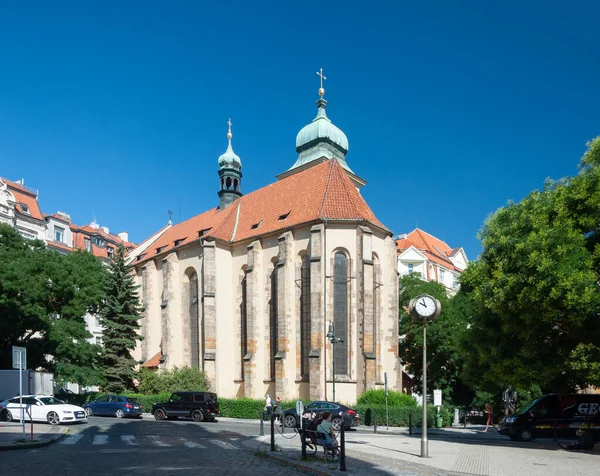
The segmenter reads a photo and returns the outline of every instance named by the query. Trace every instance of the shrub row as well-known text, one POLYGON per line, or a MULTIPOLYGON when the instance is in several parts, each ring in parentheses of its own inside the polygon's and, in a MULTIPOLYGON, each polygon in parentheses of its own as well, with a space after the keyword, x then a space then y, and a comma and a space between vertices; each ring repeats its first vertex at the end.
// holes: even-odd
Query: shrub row
MULTIPOLYGON (((421 426, 422 422, 422 408, 419 406, 389 406, 388 410, 389 420, 389 425, 396 427, 408 427, 410 423, 414 427, 421 426)), ((355 406, 361 417, 361 424, 368 426, 374 426, 375 416, 379 427, 386 424, 386 409, 385 405, 365 405, 359 404, 355 406)), ((440 413, 442 417, 443 426, 450 426, 453 418, 448 409, 444 407, 440 407, 440 413)), ((428 404, 428 427, 433 427, 435 424, 435 417, 437 412, 437 408, 428 404)))
MULTIPOLYGON (((371 389, 362 393, 358 398, 357 405, 385 405, 386 403, 385 389, 371 389)), ((417 403, 414 397, 397 391, 389 390, 387 400, 389 406, 411 406, 416 407, 417 403)))

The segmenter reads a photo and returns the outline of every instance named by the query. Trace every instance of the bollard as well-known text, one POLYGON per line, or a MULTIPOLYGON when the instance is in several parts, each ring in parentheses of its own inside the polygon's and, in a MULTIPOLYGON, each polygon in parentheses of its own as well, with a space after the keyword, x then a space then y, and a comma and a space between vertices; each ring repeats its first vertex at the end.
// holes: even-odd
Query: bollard
POLYGON ((374 433, 377 433, 377 416, 375 412, 373 416, 374 420, 374 433))
POLYGON ((275 450, 275 442, 274 423, 274 414, 272 411, 271 416, 271 451, 274 452, 275 450))
POLYGON ((412 411, 409 411, 409 436, 412 436, 412 411))
POLYGON ((260 419, 259 436, 264 436, 264 412, 265 411, 261 412, 260 419))
POLYGON ((464 429, 466 429, 467 421, 467 410, 464 410, 464 417, 463 421, 464 425, 464 429))
POLYGON ((304 431, 302 427, 300 430, 300 434, 302 449, 302 460, 306 460, 307 459, 306 446, 306 439, 304 431))
POLYGON ((339 470, 343 472, 347 471, 346 465, 345 454, 345 426, 343 420, 342 422, 341 429, 340 436, 341 434, 340 443, 340 465, 339 470))

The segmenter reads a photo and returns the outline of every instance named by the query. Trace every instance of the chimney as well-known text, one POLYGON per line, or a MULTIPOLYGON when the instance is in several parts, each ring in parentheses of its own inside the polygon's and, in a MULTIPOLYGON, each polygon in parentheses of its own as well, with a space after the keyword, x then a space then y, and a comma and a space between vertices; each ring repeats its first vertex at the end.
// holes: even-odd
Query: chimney
POLYGON ((95 219, 90 223, 90 227, 91 227, 96 230, 100 229, 98 224, 95 220, 95 219))
POLYGON ((407 239, 408 235, 405 233, 401 234, 399 234, 397 238, 399 240, 403 239, 407 239))
POLYGON ((125 242, 127 242, 129 241, 128 236, 128 232, 121 232, 117 234, 121 240, 125 242))
POLYGON ((109 234, 109 228, 105 226, 103 226, 101 227, 103 231, 107 234, 109 234))

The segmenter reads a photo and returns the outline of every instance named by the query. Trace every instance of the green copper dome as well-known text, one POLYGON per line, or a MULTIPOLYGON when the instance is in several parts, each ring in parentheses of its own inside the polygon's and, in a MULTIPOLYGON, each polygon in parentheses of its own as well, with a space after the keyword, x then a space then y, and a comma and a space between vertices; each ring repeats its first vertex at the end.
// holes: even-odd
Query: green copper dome
POLYGON ((231 137, 229 137, 229 141, 228 146, 226 152, 219 157, 218 162, 220 168, 227 168, 236 170, 241 171, 242 166, 240 157, 233 152, 231 141, 231 137))

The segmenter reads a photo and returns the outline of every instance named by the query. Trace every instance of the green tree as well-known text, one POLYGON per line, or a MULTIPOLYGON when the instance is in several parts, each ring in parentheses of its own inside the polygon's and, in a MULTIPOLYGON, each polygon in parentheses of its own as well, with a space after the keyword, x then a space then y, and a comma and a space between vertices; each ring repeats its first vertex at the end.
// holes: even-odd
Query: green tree
POLYGON ((87 253, 79 252, 63 255, 47 249, 44 243, 38 240, 25 240, 9 225, 0 225, 0 317, 0 368, 11 368, 11 345, 23 345, 27 348, 29 368, 54 372, 56 380, 91 385, 101 383, 101 373, 96 370, 100 348, 86 341, 91 336, 85 327, 85 315, 96 308, 102 296, 102 287, 105 271, 99 260, 87 253))
POLYGON ((467 315, 469 311, 470 303, 463 295, 459 294, 452 298, 448 296, 446 288, 439 283, 421 280, 419 273, 405 275, 400 280, 400 333, 402 337, 400 343, 400 356, 407 365, 410 373, 415 375, 414 387, 418 392, 422 392, 422 371, 423 327, 422 323, 415 322, 408 312, 408 305, 410 300, 421 294, 425 293, 433 296, 439 300, 441 305, 441 313, 438 319, 427 325, 427 332, 428 388, 441 389, 445 398, 452 399, 457 403, 465 398, 469 399, 473 396, 464 388, 460 376, 462 368, 462 359, 460 353, 460 337, 467 329, 467 315))
POLYGON ((577 176, 557 181, 548 181, 543 191, 534 191, 520 202, 507 204, 488 219, 480 233, 483 249, 478 261, 470 264, 460 280, 474 307, 469 331, 464 340, 465 376, 471 383, 489 391, 496 391, 508 385, 531 388, 538 384, 544 391, 568 391, 578 386, 600 385, 600 369, 597 363, 600 356, 600 293, 598 289, 600 262, 600 137, 589 143, 577 176))
POLYGON ((106 392, 121 392, 127 389, 134 389, 133 381, 136 375, 134 368, 137 364, 130 353, 135 349, 137 341, 142 339, 138 332, 141 313, 137 290, 132 273, 125 263, 125 248, 121 245, 117 249, 109 268, 109 272, 106 278, 103 301, 101 307, 101 322, 104 329, 104 349, 103 364, 107 383, 105 388, 106 392))

